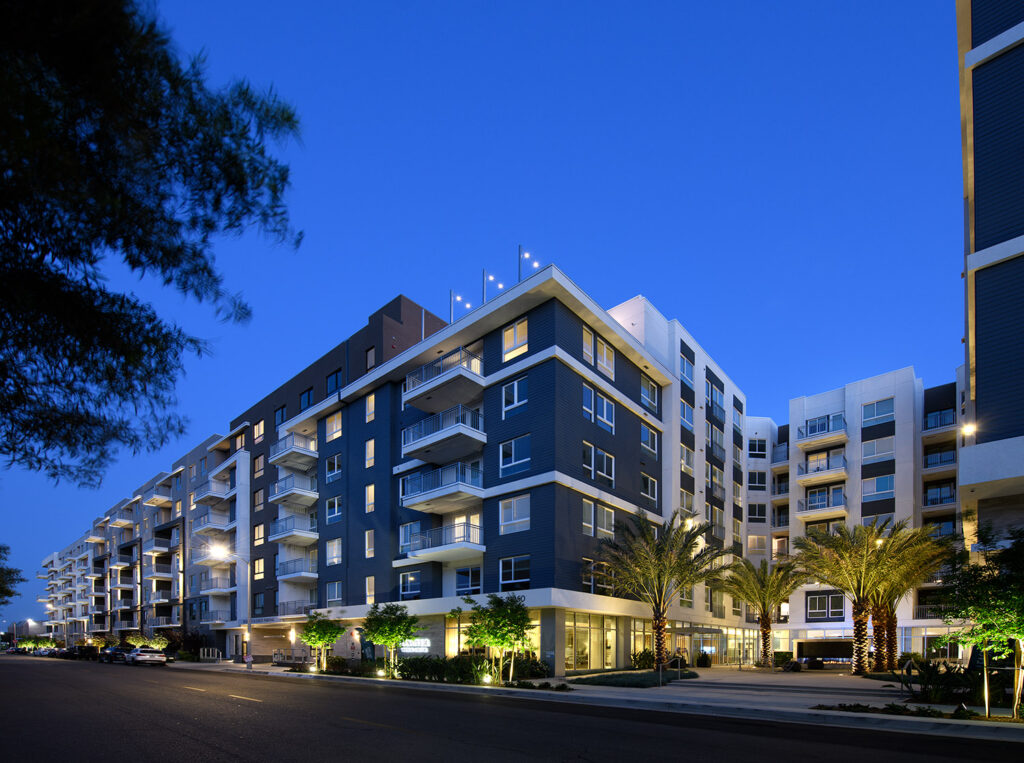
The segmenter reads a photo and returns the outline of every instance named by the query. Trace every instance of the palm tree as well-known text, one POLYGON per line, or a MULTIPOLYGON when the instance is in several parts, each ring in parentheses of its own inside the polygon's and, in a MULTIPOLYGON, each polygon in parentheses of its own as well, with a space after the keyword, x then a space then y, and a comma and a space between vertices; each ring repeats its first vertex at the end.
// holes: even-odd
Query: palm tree
POLYGON ((851 602, 853 626, 853 649, 852 672, 856 674, 866 673, 868 665, 868 647, 867 630, 873 599, 884 584, 888 573, 883 531, 888 522, 881 525, 855 526, 852 530, 844 524, 839 524, 832 535, 813 528, 807 536, 795 538, 794 545, 798 551, 797 564, 810 578, 840 590, 851 602))
POLYGON ((633 515, 631 524, 617 523, 615 540, 604 539, 598 553, 599 562, 593 571, 619 594, 637 598, 651 606, 656 660, 658 666, 668 661, 666 639, 667 613, 670 604, 678 601, 680 593, 699 583, 707 582, 717 577, 720 571, 714 563, 730 552, 722 548, 705 543, 704 537, 711 525, 704 523, 695 526, 683 521, 678 510, 656 530, 650 521, 639 515, 633 515))
POLYGON ((763 559, 757 568, 748 559, 740 559, 727 567, 728 575, 723 581, 722 588, 734 598, 744 601, 754 610, 761 631, 760 665, 772 668, 772 622, 774 614, 783 603, 787 602, 792 593, 806 581, 807 577, 793 561, 784 561, 771 566, 763 559))

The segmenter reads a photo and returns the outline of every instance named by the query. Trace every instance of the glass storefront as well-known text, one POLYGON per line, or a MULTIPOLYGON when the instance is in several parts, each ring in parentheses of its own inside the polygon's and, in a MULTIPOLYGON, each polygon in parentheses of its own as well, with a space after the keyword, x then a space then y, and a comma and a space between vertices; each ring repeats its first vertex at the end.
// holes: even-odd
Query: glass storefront
POLYGON ((566 671, 577 670, 609 669, 616 667, 616 641, 615 618, 575 612, 567 610, 565 624, 565 667, 566 671))
MULTIPOLYGON (((452 657, 461 654, 484 654, 484 650, 472 647, 466 643, 467 626, 470 622, 470 612, 464 611, 460 619, 445 617, 445 656, 452 657)), ((530 610, 529 614, 532 627, 529 631, 527 651, 536 657, 540 654, 540 610, 530 610)))
MULTIPOLYGON (((754 629, 707 625, 682 621, 669 621, 667 625, 666 644, 670 656, 684 656, 691 665, 700 651, 710 655, 713 665, 748 664, 755 662, 757 657, 758 632, 754 629)), ((634 653, 647 649, 653 651, 652 620, 634 618, 632 624, 632 639, 630 652, 634 653)))

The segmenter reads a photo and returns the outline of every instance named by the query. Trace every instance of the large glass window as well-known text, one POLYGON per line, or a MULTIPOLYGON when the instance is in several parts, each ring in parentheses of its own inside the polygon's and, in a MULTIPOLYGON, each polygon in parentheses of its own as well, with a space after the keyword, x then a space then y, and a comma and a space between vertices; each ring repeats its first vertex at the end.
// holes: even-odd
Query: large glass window
POLYGON ((762 471, 752 471, 748 473, 748 487, 750 490, 761 491, 767 491, 767 473, 762 471))
POLYGON ((591 330, 584 326, 582 329, 582 348, 583 358, 587 363, 594 364, 594 335, 591 330))
POLYGON ((806 597, 806 621, 825 620, 838 620, 844 618, 844 598, 841 593, 833 591, 807 592, 806 597))
POLYGON ((613 402, 599 393, 595 395, 595 410, 596 422, 598 426, 607 431, 614 434, 615 422, 615 406, 613 402))
POLYGON ((651 379, 645 375, 641 375, 641 403, 650 410, 656 412, 658 408, 658 402, 659 386, 651 379))
POLYGON ((342 517, 342 497, 338 496, 327 499, 326 504, 326 523, 331 524, 340 521, 342 517))
POLYGON ((530 435, 525 435, 518 438, 501 443, 500 448, 500 476, 506 476, 527 471, 530 467, 530 435))
POLYGON ((894 398, 890 397, 885 399, 866 404, 862 406, 862 426, 868 426, 894 420, 894 398))
POLYGON ((326 387, 327 395, 337 391, 342 385, 342 373, 341 369, 339 369, 326 376, 326 387))
POLYGON ((685 401, 681 401, 681 420, 682 426, 691 431, 694 429, 693 407, 685 401))
POLYGON ((326 544, 326 565, 334 565, 341 564, 342 560, 342 540, 339 538, 328 540, 326 544))
POLYGON ((263 580, 265 576, 265 558, 257 558, 253 560, 253 580, 263 580))
POLYGON ((420 571, 416 570, 400 574, 400 596, 402 600, 415 600, 420 598, 420 571))
POLYGON ((609 378, 614 379, 615 373, 614 365, 615 363, 615 356, 614 349, 602 339, 597 338, 596 342, 597 368, 609 378))
POLYGON ((256 444, 262 442, 264 435, 264 420, 260 420, 253 425, 253 443, 256 444))
POLYGON ((365 419, 366 423, 372 422, 375 418, 375 394, 371 393, 365 397, 365 419))
POLYGON ((528 323, 526 318, 524 318, 507 327, 503 331, 503 363, 528 352, 528 323))
POLYGON ((764 439, 750 439, 748 442, 748 455, 752 458, 767 458, 767 441, 764 439))
POLYGON ((685 445, 681 443, 681 455, 680 468, 683 473, 693 476, 694 474, 694 451, 685 445))
POLYGON ((692 389, 694 388, 694 365, 684 356, 680 356, 680 378, 682 382, 692 389))
POLYGON ((641 496, 656 503, 658 498, 658 480, 648 474, 641 472, 641 496))
POLYGON ((465 567, 456 569, 456 595, 460 596, 477 594, 481 593, 482 569, 478 566, 473 567, 465 567))
POLYGON ((373 529, 364 530, 364 554, 365 558, 373 558, 375 554, 375 534, 373 529))
POLYGON ((287 413, 286 406, 281 406, 275 410, 275 426, 279 427, 287 418, 287 413))
POLYGON ((876 500, 894 497, 894 475, 886 475, 862 480, 862 498, 865 500, 876 500))
POLYGON ((885 437, 862 442, 862 463, 870 463, 885 460, 893 459, 894 451, 894 436, 885 437))
POLYGON ((641 422, 641 446, 651 453, 656 458, 658 454, 658 431, 641 422))
POLYGON ((327 606, 337 606, 343 604, 342 591, 342 581, 334 581, 326 583, 326 600, 327 606))
POLYGON ((507 557, 500 560, 500 571, 499 586, 501 591, 515 591, 529 588, 530 580, 530 558, 528 554, 519 556, 507 557))
POLYGON ((325 481, 328 483, 340 478, 342 470, 343 458, 340 454, 327 457, 325 463, 325 481))
POLYGON ((567 611, 565 630, 565 670, 576 670, 610 669, 616 667, 616 635, 615 618, 567 611))
POLYGON ((327 417, 325 424, 325 438, 327 442, 332 441, 342 435, 342 415, 340 411, 327 417))
POLYGON ((366 576, 364 584, 365 598, 365 603, 369 605, 375 603, 375 580, 374 576, 366 576))
POLYGON ((375 462, 375 440, 371 438, 365 441, 365 468, 370 468, 374 466, 375 462))
POLYGON ((598 505, 596 514, 597 524, 597 537, 600 538, 614 539, 614 511, 610 508, 598 505))
POLYGON ((594 392, 593 388, 586 384, 582 384, 582 409, 584 418, 588 421, 594 421, 594 411, 595 407, 594 400, 594 392))
POLYGON ((302 411, 309 407, 313 404, 313 389, 311 388, 305 390, 300 394, 299 403, 299 410, 302 411))
POLYGON ((582 531, 584 535, 590 536, 594 536, 595 518, 595 505, 591 500, 584 499, 582 502, 582 531))
POLYGON ((399 542, 399 553, 409 553, 412 549, 414 537, 420 533, 420 521, 415 521, 400 525, 399 542))
POLYGON ((502 535, 528 530, 530 526, 530 498, 528 494, 502 500, 499 509, 499 528, 502 535))
POLYGON ((503 419, 522 410, 522 406, 527 402, 527 395, 528 391, 527 378, 524 376, 502 386, 503 396, 503 406, 502 411, 503 415, 503 419))
POLYGON ((375 483, 368 483, 364 489, 364 503, 365 513, 372 513, 375 509, 375 483))

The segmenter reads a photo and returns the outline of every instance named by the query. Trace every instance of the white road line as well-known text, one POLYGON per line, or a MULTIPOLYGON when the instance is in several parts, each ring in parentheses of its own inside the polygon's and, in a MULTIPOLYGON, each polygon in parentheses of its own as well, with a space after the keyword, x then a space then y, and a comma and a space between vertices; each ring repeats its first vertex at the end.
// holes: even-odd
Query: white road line
POLYGON ((238 699, 261 703, 262 700, 246 697, 237 695, 227 695, 230 697, 238 699))
POLYGON ((200 692, 206 692, 207 690, 200 688, 193 687, 187 686, 183 686, 182 688, 200 692))

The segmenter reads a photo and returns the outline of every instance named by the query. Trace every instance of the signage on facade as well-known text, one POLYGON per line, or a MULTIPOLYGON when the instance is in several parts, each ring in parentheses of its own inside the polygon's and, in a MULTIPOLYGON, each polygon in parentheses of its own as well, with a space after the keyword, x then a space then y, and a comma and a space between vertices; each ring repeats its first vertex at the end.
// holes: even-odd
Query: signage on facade
POLYGON ((428 653, 431 645, 430 639, 425 638, 409 639, 401 643, 399 648, 401 653, 406 654, 424 654, 428 653))

